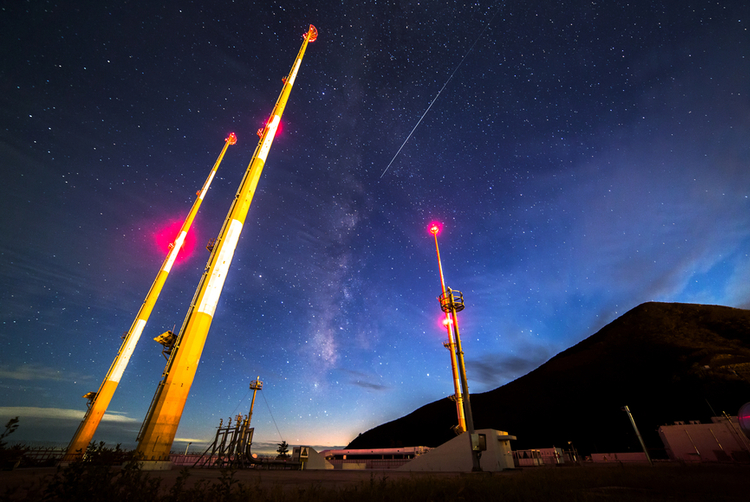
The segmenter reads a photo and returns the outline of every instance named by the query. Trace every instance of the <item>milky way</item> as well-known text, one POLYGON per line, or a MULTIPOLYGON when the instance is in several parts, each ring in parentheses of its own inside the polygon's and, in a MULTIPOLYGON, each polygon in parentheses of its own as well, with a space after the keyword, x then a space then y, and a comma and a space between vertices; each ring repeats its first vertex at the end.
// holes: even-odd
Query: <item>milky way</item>
POLYGON ((429 222, 443 222, 440 243, 447 285, 464 293, 467 306, 460 317, 470 390, 482 393, 517 378, 644 301, 690 302, 745 307, 750 306, 750 98, 750 9, 741 2, 575 2, 355 2, 323 8, 301 2, 158 3, 150 6, 88 1, 78 9, 40 1, 2 7, 0 19, 0 155, 3 175, 0 228, 0 420, 21 416, 17 438, 68 442, 86 405, 82 395, 99 387, 165 256, 155 236, 186 214, 230 132, 238 134, 238 144, 230 147, 194 224, 195 249, 175 266, 95 439, 132 445, 166 363, 152 337, 181 324, 208 257, 203 244, 216 237, 257 142, 256 132, 268 117, 309 23, 321 34, 307 50, 229 272, 174 447, 211 438, 220 419, 248 411, 250 381, 259 375, 265 384, 253 417, 258 441, 342 446, 364 431, 452 393, 451 371, 437 299, 441 287, 429 222))

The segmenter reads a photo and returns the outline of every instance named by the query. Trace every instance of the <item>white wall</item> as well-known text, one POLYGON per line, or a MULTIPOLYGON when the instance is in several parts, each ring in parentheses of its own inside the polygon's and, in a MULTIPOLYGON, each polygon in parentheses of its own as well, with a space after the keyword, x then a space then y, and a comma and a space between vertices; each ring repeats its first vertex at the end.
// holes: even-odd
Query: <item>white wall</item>
MULTIPOLYGON (((464 433, 418 457, 398 469, 409 471, 471 472, 473 466, 470 445, 470 440, 468 434, 464 433)), ((510 447, 510 440, 516 440, 515 436, 510 436, 506 432, 489 429, 476 430, 476 433, 486 435, 487 450, 482 452, 480 464, 483 471, 492 472, 515 468, 510 447)))

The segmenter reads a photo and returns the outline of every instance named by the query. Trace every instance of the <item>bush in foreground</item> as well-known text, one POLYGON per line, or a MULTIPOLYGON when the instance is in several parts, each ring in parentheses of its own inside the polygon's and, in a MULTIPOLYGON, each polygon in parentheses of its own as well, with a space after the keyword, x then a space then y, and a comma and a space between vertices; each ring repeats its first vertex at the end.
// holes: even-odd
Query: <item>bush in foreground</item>
MULTIPOLYGON (((316 485, 312 476, 307 484, 261 485, 262 473, 253 473, 251 482, 239 482, 237 470, 223 469, 219 478, 211 481, 202 480, 191 485, 190 469, 183 469, 176 481, 165 487, 158 474, 141 471, 137 459, 131 459, 122 468, 96 462, 95 455, 58 469, 52 477, 31 488, 11 490, 0 496, 0 501, 21 500, 52 502, 137 501, 172 502, 232 502, 237 501, 274 502, 301 500, 308 502, 445 501, 520 501, 543 500, 568 501, 655 501, 659 500, 702 501, 746 501, 750 465, 691 465, 669 464, 652 467, 615 465, 559 468, 539 468, 499 473, 453 474, 415 474, 409 478, 391 479, 388 472, 380 471, 371 473, 369 480, 346 484, 333 488, 316 485)), ((290 479, 297 474, 289 471, 290 479)))

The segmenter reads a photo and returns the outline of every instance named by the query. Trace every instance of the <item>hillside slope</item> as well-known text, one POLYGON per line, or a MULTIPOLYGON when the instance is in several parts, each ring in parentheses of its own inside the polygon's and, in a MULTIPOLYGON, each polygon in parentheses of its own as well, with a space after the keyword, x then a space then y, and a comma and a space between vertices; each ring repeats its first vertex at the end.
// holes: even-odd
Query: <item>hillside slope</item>
MULTIPOLYGON (((511 447, 518 449, 564 446, 571 440, 581 453, 638 450, 639 444, 622 406, 629 406, 648 447, 657 450, 663 447, 655 430, 661 425, 680 420, 708 420, 716 413, 736 414, 740 406, 750 400, 750 311, 727 307, 687 304, 645 303, 633 309, 581 342, 559 354, 532 372, 495 390, 471 396, 475 428, 496 428, 517 436, 511 447)), ((455 422, 455 406, 448 398, 425 405, 408 415, 365 432, 350 443, 349 448, 370 448, 400 446, 436 446, 453 437, 450 428, 455 422)))

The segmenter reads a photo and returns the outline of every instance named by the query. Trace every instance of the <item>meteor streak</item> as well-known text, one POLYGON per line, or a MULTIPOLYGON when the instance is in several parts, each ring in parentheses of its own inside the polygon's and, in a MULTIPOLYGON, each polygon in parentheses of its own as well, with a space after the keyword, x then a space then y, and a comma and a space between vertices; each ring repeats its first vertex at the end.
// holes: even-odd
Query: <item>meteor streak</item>
POLYGON ((464 61, 469 54, 481 38, 488 27, 500 11, 499 9, 498 11, 485 26, 477 38, 460 61, 442 87, 430 103, 416 124, 393 157, 388 165, 382 173, 379 179, 382 179, 399 154, 431 108, 440 95, 446 87, 464 61))

